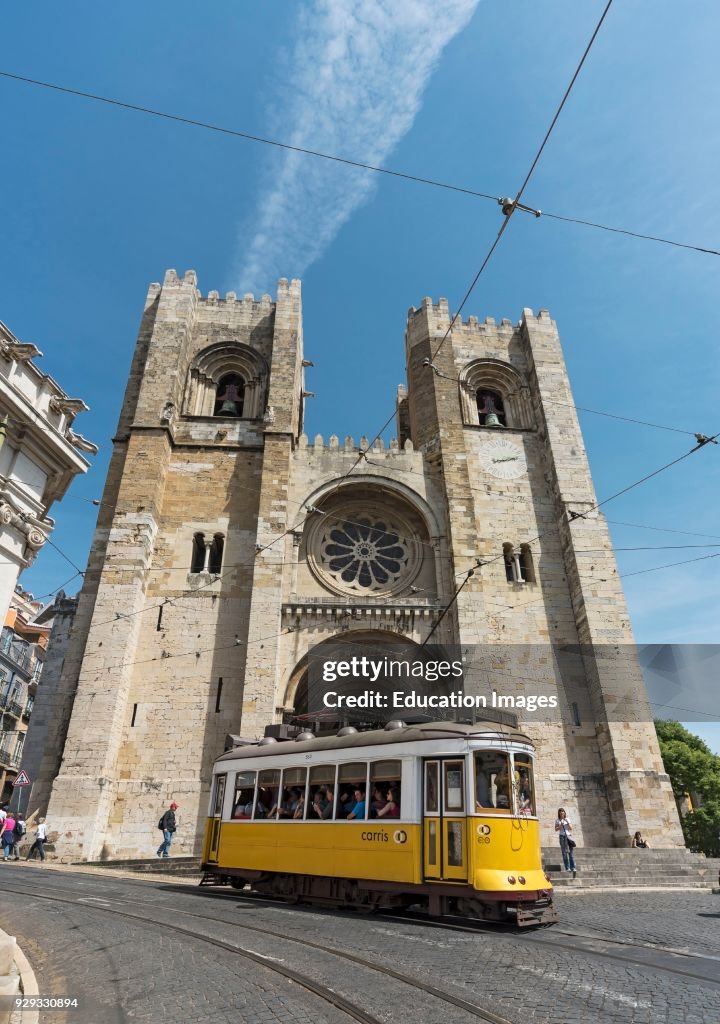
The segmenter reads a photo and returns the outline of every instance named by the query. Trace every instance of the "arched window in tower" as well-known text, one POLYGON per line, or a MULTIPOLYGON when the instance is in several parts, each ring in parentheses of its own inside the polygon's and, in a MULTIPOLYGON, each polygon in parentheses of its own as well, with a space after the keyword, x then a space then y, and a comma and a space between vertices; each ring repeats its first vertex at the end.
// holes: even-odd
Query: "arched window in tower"
POLYGON ((507 420, 503 398, 499 392, 481 387, 476 394, 479 420, 480 426, 499 427, 507 427, 507 420))
POLYGON ((535 582, 534 568, 531 549, 529 544, 521 544, 518 550, 512 543, 503 543, 503 558, 507 582, 523 584, 535 582))
POLYGON ((513 545, 509 543, 505 543, 503 546, 503 558, 505 569, 507 582, 511 583, 515 582, 515 568, 513 555, 514 551, 513 545))
POLYGON ((193 541, 190 573, 199 573, 204 572, 206 555, 205 535, 201 532, 194 533, 193 541))
POLYGON ((531 548, 529 544, 521 544, 519 558, 520 570, 525 583, 535 583, 535 574, 531 548))
POLYGON ((242 417, 243 413, 245 390, 245 382, 239 374, 229 373, 221 377, 218 383, 213 415, 217 417, 242 417))
POLYGON ((221 573, 222 569, 222 563, 224 547, 224 537, 221 533, 216 533, 210 546, 209 553, 208 569, 209 573, 217 575, 221 573))

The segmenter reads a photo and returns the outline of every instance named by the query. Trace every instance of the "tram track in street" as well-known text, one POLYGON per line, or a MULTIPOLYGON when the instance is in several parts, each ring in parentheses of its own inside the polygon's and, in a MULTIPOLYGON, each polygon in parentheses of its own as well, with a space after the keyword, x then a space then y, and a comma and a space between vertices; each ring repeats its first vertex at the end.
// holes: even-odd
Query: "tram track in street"
MULTIPOLYGON (((507 926, 433 918, 417 913, 374 915, 374 920, 399 924, 419 924, 435 930, 484 935, 495 934, 528 943, 617 962, 643 969, 649 969, 705 984, 720 986, 720 962, 717 958, 659 945, 610 939, 602 935, 569 931, 554 926, 531 931, 511 929, 507 926), (681 958, 708 966, 704 972, 690 969, 690 964, 670 963, 681 958), (559 941, 553 936, 572 938, 573 942, 559 941), (598 948, 598 943, 616 949, 598 948), (664 958, 664 962, 658 962, 658 957, 664 958)), ((223 923, 276 939, 305 946, 395 978, 475 1014, 486 1014, 483 1019, 509 1024, 473 1003, 389 968, 351 953, 253 924, 219 920, 214 916, 174 908, 173 913, 216 924, 223 923)), ((263 904, 291 909, 286 901, 243 891, 224 892, 183 888, 184 892, 202 893, 201 898, 232 904, 263 904)), ((313 907, 312 912, 337 914, 335 908, 313 907)), ((143 902, 124 899, 141 906, 147 906, 143 902)), ((304 913, 300 905, 296 911, 304 913)))
MULTIPOLYGON (((133 904, 142 908, 144 913, 132 913, 109 904, 121 901, 115 896, 92 896, 72 890, 72 897, 65 888, 49 886, 64 895, 54 895, 21 889, 14 886, 10 894, 107 913, 146 925, 153 925, 237 955, 285 978, 317 996, 360 1024, 386 1024, 381 1019, 331 988, 300 972, 288 967, 275 958, 188 928, 149 916, 148 911, 153 905, 145 901, 122 898, 122 904, 133 904)), ((470 1001, 391 968, 348 952, 313 942, 305 937, 288 936, 281 932, 243 923, 223 920, 211 916, 168 907, 166 912, 208 922, 212 924, 240 928, 272 938, 314 950, 390 978, 463 1011, 472 1017, 490 1024, 516 1024, 507 1018, 498 1015, 470 1001)))
POLYGON ((507 926, 476 922, 462 923, 449 920, 426 918, 416 914, 382 918, 399 923, 413 921, 422 923, 434 929, 445 930, 467 934, 487 934, 493 931, 499 935, 512 936, 523 942, 616 961, 626 964, 687 978, 707 984, 720 985, 720 958, 657 944, 612 939, 600 934, 563 930, 554 925, 533 930, 512 930, 507 926), (667 963, 663 964, 653 963, 648 955, 630 955, 594 947, 589 943, 599 943, 625 950, 641 950, 669 957, 700 961, 709 965, 708 972, 703 974, 667 963), (576 941, 570 943, 556 940, 557 935, 568 936, 576 941))

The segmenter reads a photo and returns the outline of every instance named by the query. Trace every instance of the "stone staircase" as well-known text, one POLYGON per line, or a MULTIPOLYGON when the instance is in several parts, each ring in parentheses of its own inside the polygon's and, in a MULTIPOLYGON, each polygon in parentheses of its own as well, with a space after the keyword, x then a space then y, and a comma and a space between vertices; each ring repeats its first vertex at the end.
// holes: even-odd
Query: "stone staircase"
POLYGON ((574 852, 578 875, 575 879, 563 869, 562 855, 559 846, 543 847, 543 864, 554 886, 584 889, 599 887, 686 887, 709 888, 717 885, 720 860, 707 858, 683 848, 655 849, 646 850, 627 848, 576 848, 574 852))
POLYGON ((82 862, 83 866, 116 870, 132 871, 150 874, 169 874, 185 876, 196 876, 199 882, 202 873, 200 865, 201 861, 199 857, 178 857, 156 858, 112 860, 93 862, 82 862))

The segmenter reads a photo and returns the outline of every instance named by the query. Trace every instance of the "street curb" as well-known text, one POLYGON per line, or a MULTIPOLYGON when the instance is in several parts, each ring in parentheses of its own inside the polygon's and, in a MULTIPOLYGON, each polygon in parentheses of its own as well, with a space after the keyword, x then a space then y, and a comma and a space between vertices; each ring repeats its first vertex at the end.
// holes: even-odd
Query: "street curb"
POLYGON ((656 893, 692 892, 707 893, 712 891, 710 886, 696 886, 668 885, 666 886, 605 886, 563 887, 553 888, 553 896, 570 895, 621 893, 645 893, 649 892, 656 893))
MULTIPOLYGON (((15 937, 0 929, 0 937, 13 938, 15 945, 13 960, 20 977, 20 995, 28 997, 32 997, 40 995, 35 974, 27 958, 18 944, 15 937)), ((16 1021, 26 1024, 38 1024, 39 1018, 39 1011, 10 1011, 9 1020, 12 1024, 16 1021)))

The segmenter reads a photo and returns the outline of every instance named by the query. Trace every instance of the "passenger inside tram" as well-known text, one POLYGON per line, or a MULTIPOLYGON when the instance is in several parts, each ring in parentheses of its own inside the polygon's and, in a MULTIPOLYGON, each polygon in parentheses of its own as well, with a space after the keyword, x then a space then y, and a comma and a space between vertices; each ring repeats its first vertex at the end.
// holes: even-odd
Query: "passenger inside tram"
POLYGON ((352 811, 355 805, 354 792, 353 788, 348 788, 342 787, 338 796, 338 805, 337 818, 346 818, 352 811))
POLYGON ((248 819, 252 817, 255 786, 254 785, 254 773, 240 773, 236 779, 235 790, 232 815, 233 819, 248 819))
POLYGON ((387 793, 382 791, 378 785, 374 785, 372 793, 371 817, 379 816, 381 811, 387 804, 387 793))
POLYGON ((388 790, 387 799, 383 807, 376 811, 378 817, 400 818, 400 803, 399 788, 395 786, 390 786, 388 790))
POLYGON ((516 755, 515 760, 515 787, 517 798, 517 805, 518 813, 527 816, 535 815, 532 769, 531 762, 516 755))
POLYGON ((254 819, 261 819, 274 817, 277 807, 277 797, 278 789, 259 785, 256 803, 255 802, 254 819))
POLYGON ((347 816, 348 820, 364 820, 366 816, 366 799, 364 786, 358 786, 354 791, 354 803, 351 811, 347 816))
POLYGON ((304 817, 305 801, 305 797, 304 790, 298 789, 293 789, 294 799, 292 802, 293 811, 292 812, 292 816, 294 820, 299 820, 304 817))
POLYGON ((312 800, 312 812, 307 815, 320 820, 327 820, 332 817, 334 797, 334 792, 332 787, 324 785, 320 785, 316 790, 312 800))

